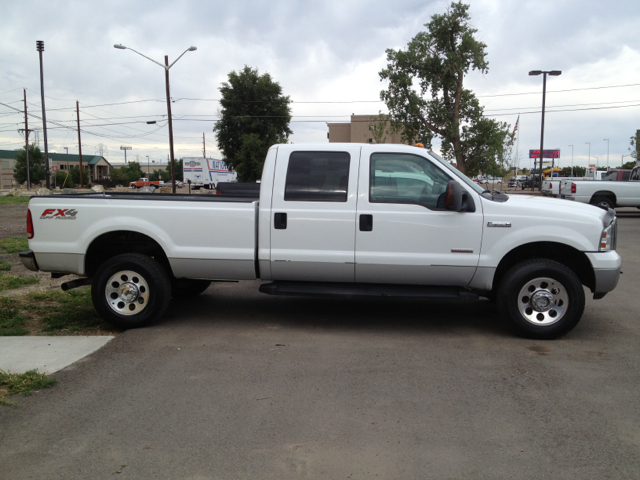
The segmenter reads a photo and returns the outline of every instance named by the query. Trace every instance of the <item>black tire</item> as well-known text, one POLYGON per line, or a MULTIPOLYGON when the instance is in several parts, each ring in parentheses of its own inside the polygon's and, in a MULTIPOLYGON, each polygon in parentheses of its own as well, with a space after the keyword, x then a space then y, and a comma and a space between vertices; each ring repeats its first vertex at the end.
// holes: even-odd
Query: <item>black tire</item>
POLYGON ((543 259, 536 259, 523 262, 512 267, 501 280, 498 290, 497 302, 499 310, 504 319, 512 325, 518 334, 527 338, 542 339, 553 339, 564 335, 574 328, 581 318, 585 305, 585 297, 583 287, 577 275, 567 267, 555 261, 543 259))
POLYGON ((590 203, 603 209, 607 210, 610 208, 615 208, 614 202, 609 198, 604 196, 596 196, 592 198, 590 203))
POLYGON ((171 283, 171 295, 173 299, 184 299, 196 296, 204 292, 211 285, 211 281, 206 280, 184 279, 173 279, 171 283))
POLYGON ((148 256, 140 254, 125 254, 111 258, 99 267, 93 279, 91 293, 94 306, 104 320, 115 327, 125 329, 143 327, 160 318, 168 307, 170 300, 171 286, 169 276, 157 261, 148 256))

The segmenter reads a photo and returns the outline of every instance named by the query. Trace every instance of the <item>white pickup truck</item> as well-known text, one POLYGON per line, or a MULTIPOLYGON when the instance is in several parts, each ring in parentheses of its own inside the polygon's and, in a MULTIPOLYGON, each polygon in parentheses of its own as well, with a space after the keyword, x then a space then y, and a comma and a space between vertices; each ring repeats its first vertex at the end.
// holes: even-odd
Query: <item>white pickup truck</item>
POLYGON ((560 195, 565 199, 598 206, 604 209, 620 207, 640 207, 640 167, 636 166, 632 170, 628 181, 617 181, 599 180, 587 181, 563 180, 560 187, 560 195))
POLYGON ((111 193, 32 197, 27 222, 30 250, 21 254, 23 263, 30 269, 85 276, 62 285, 65 289, 91 283, 94 306, 106 321, 121 328, 141 327, 163 315, 171 298, 200 294, 213 281, 264 280, 259 290, 267 294, 337 296, 390 296, 459 301, 473 300, 482 295, 496 301, 501 314, 523 335, 536 338, 555 338, 573 329, 583 314, 586 286, 598 300, 618 284, 621 261, 616 251, 616 212, 554 199, 520 195, 509 196, 484 190, 432 152, 422 148, 401 145, 321 144, 313 145, 275 145, 267 152, 258 199, 199 195, 111 193))

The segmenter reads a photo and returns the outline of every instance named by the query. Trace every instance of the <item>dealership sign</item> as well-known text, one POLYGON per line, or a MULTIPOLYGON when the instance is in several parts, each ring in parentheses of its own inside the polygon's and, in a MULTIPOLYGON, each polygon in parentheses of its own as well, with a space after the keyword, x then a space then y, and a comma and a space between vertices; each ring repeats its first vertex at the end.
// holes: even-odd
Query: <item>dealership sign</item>
MULTIPOLYGON (((552 150, 543 150, 543 158, 560 158, 560 151, 559 149, 556 149, 552 150)), ((540 158, 540 151, 539 149, 537 150, 529 150, 529 158, 540 158)))

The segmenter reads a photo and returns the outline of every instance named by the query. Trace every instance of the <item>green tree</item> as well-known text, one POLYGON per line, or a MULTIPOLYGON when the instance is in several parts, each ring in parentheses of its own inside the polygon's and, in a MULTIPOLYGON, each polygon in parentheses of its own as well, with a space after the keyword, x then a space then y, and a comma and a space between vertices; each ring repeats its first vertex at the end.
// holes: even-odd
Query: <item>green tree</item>
POLYGON ((282 95, 282 87, 267 74, 259 75, 258 70, 245 66, 242 71, 229 73, 227 81, 220 86, 221 98, 221 117, 213 129, 217 134, 217 143, 226 163, 236 169, 239 181, 251 182, 260 178, 265 157, 269 148, 275 143, 286 143, 291 132, 289 125, 291 119, 290 98, 282 95))
POLYGON ((110 173, 110 179, 117 185, 128 186, 130 182, 137 180, 143 176, 142 170, 138 162, 133 161, 119 168, 112 169, 110 173))
POLYGON ((487 74, 486 45, 473 37, 476 32, 470 25, 469 6, 459 1, 452 3, 446 14, 432 16, 430 22, 425 24, 426 30, 417 34, 409 43, 406 50, 386 50, 388 66, 379 73, 381 79, 389 82, 388 89, 381 92, 381 99, 385 102, 395 124, 401 129, 403 140, 411 143, 419 141, 429 148, 435 136, 441 139, 443 156, 448 159, 455 159, 458 169, 464 173, 473 170, 483 170, 494 160, 500 157, 508 131, 508 124, 483 117, 483 110, 474 94, 463 86, 465 76, 471 69, 487 74))
POLYGON ((63 188, 75 188, 75 182, 74 182, 71 174, 68 175, 67 171, 62 170, 58 170, 55 175, 55 183, 58 187, 63 188))
POLYGON ((396 130, 394 130, 394 124, 391 123, 391 119, 390 115, 382 114, 381 111, 369 125, 369 130, 372 134, 374 143, 379 144, 385 143, 387 139, 387 136, 391 136, 396 130))
MULTIPOLYGON (((176 180, 181 181, 183 181, 184 176, 182 175, 184 174, 183 169, 183 159, 179 159, 181 160, 175 160, 175 164, 176 180)), ((164 173, 161 179, 165 181, 171 180, 171 164, 170 161, 166 168, 166 172, 169 174, 168 175, 165 179, 164 173)))
POLYGON ((635 160, 631 160, 633 161, 626 162, 619 167, 617 168, 624 169, 632 169, 636 166, 636 162, 635 160))
MULTIPOLYGON (((44 159, 44 155, 35 144, 29 144, 29 171, 30 181, 32 185, 38 184, 46 178, 46 169, 44 159)), ((14 169, 14 178, 18 184, 23 185, 27 180, 26 154, 26 150, 24 147, 15 154, 16 163, 14 169)))
MULTIPOLYGON (((83 186, 80 183, 80 170, 79 166, 71 166, 69 170, 70 178, 72 179, 75 186, 83 186)), ((83 165, 83 178, 84 186, 89 186, 90 184, 90 178, 89 169, 83 165)))
POLYGON ((638 148, 640 140, 640 130, 638 130, 636 136, 631 136, 630 139, 630 145, 629 149, 631 157, 638 159, 638 148))

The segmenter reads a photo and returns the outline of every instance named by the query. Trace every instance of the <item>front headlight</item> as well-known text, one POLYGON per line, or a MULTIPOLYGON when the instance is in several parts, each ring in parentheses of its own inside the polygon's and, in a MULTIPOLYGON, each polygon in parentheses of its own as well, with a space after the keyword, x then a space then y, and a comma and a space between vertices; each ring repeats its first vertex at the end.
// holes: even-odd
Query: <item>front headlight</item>
POLYGON ((603 252, 610 251, 614 251, 616 248, 617 226, 617 219, 615 216, 610 225, 603 229, 601 235, 599 251, 603 252))

